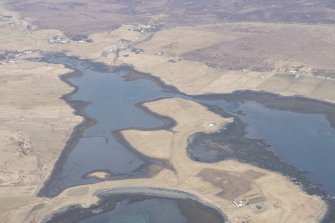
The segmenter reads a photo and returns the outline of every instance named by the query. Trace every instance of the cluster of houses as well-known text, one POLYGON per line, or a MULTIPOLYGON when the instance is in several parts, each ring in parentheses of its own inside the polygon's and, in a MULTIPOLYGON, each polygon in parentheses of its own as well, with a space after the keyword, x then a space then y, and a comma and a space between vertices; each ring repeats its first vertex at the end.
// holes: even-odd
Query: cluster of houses
POLYGON ((233 204, 238 208, 241 208, 246 207, 254 210, 255 211, 259 211, 263 209, 263 203, 264 203, 266 199, 261 194, 255 193, 256 194, 247 195, 242 197, 238 197, 233 200, 233 204))
POLYGON ((28 24, 26 27, 26 28, 29 33, 33 33, 31 32, 34 31, 38 29, 38 26, 33 24, 28 24))
POLYGON ((288 67, 279 69, 278 71, 284 74, 288 74, 297 79, 306 75, 308 76, 313 75, 313 76, 325 79, 335 79, 335 70, 320 69, 316 69, 314 68, 310 70, 308 69, 303 69, 302 70, 303 66, 300 66, 296 67, 288 67))
POLYGON ((88 36, 88 35, 81 34, 77 34, 75 35, 69 35, 68 37, 71 41, 76 42, 82 43, 85 42, 92 42, 91 38, 90 40, 88 36))
POLYGON ((175 57, 176 58, 172 58, 168 60, 168 62, 173 63, 174 63, 178 62, 182 60, 181 58, 175 57))
POLYGON ((48 39, 48 42, 51 44, 56 44, 60 45, 69 43, 70 41, 75 42, 83 43, 84 42, 92 42, 92 40, 86 35, 81 34, 77 34, 75 35, 61 36, 53 36, 48 39))
MULTIPOLYGON (((122 56, 124 57, 128 57, 129 55, 128 51, 129 52, 131 52, 136 54, 140 54, 144 53, 144 50, 139 48, 128 47, 126 50, 126 54, 125 52, 122 56)), ((125 50, 123 49, 118 49, 121 50, 125 50)))
POLYGON ((134 27, 129 29, 129 30, 138 32, 143 33, 148 33, 157 32, 161 30, 162 29, 162 25, 158 24, 154 24, 152 25, 138 25, 134 27))
POLYGON ((335 79, 335 70, 318 69, 317 69, 312 69, 312 74, 315 76, 327 79, 335 79))
POLYGON ((15 59, 23 55, 31 54, 35 52, 35 50, 26 50, 24 51, 0 51, 0 65, 3 65, 9 63, 15 63, 15 59))
POLYGON ((50 37, 48 40, 49 43, 52 44, 56 44, 60 45, 69 43, 70 41, 69 42, 68 38, 59 36, 52 36, 54 37, 50 37))

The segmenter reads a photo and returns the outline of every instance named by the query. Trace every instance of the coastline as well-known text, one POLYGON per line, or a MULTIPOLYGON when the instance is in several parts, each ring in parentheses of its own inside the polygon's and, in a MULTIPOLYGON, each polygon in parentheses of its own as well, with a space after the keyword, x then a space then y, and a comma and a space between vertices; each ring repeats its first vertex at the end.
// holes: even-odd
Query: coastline
MULTIPOLYGON (((78 86, 74 85, 71 81, 72 78, 82 77, 82 74, 79 70, 73 69, 66 65, 62 64, 66 68, 74 71, 60 75, 60 80, 71 86, 74 90, 62 96, 61 99, 65 101, 74 111, 74 114, 83 118, 83 121, 75 127, 68 140, 65 147, 62 152, 47 180, 43 182, 37 195, 40 197, 46 197, 50 198, 58 195, 63 191, 59 190, 56 194, 48 194, 48 188, 51 183, 53 176, 58 174, 61 170, 63 164, 74 147, 82 136, 83 132, 88 128, 94 125, 97 122, 85 112, 85 108, 92 102, 79 100, 73 100, 69 99, 78 91, 78 86)), ((173 168, 168 160, 154 158, 146 156, 139 152, 128 143, 121 133, 125 129, 121 129, 111 133, 115 138, 118 141, 127 149, 136 154, 147 162, 143 168, 143 173, 137 173, 126 178, 133 179, 147 177, 151 177, 160 171, 165 168, 173 170, 173 168), (155 170, 147 170, 151 166, 156 166, 160 169, 152 168, 155 170)), ((163 125, 156 128, 138 128, 138 130, 153 131, 163 129, 169 129, 175 126, 176 124, 175 120, 165 116, 160 115, 151 111, 142 104, 162 99, 161 97, 150 100, 137 103, 134 105, 151 116, 163 121, 163 125)), ((101 63, 92 61, 88 59, 81 59, 70 55, 70 58, 74 58, 88 63, 92 66, 94 70, 103 71, 111 71, 125 68, 129 68, 132 72, 136 72, 137 78, 142 78, 144 74, 136 71, 131 66, 111 66, 101 63)), ((174 87, 165 85, 155 77, 149 78, 149 76, 144 76, 159 85, 168 91, 174 91, 174 87)), ((46 62, 49 55, 48 54, 43 56, 41 60, 46 62)), ((118 178, 114 179, 112 175, 111 180, 119 180, 118 178)), ((102 170, 110 174, 110 171, 102 170)), ((131 80, 125 77, 126 80, 131 80)), ((61 55, 67 57, 69 56, 61 55)))
MULTIPOLYGON (((72 86, 70 81, 68 80, 71 78, 71 73, 75 73, 75 71, 60 76, 60 79, 70 86, 74 87, 74 90, 71 92, 62 96, 62 98, 72 108, 75 109, 75 115, 78 115, 84 118, 84 119, 81 123, 77 125, 71 134, 68 141, 67 140, 66 146, 61 153, 60 157, 58 158, 54 168, 52 172, 55 170, 55 172, 58 166, 59 168, 66 157, 71 151, 71 147, 73 147, 77 142, 83 131, 89 126, 94 125, 95 121, 95 120, 88 118, 90 117, 85 117, 86 113, 85 112, 85 108, 88 104, 90 102, 78 101, 72 104, 64 99, 69 97, 77 91, 76 86, 72 86)), ((177 88, 173 86, 167 85, 162 80, 162 79, 158 77, 151 74, 144 74, 151 76, 156 80, 161 83, 165 86, 169 86, 173 89, 177 90, 177 88)), ((44 187, 48 182, 53 173, 52 173, 51 173, 46 181, 47 182, 42 182, 43 184, 39 193, 40 195, 40 192, 43 194, 43 189, 44 187)), ((173 125, 177 125, 176 121, 173 125)), ((171 129, 174 126, 170 126, 171 129)), ((183 95, 184 93, 179 92, 183 95)), ((144 105, 143 107, 143 108, 145 109, 144 105)), ((136 68, 135 65, 134 68, 136 68)), ((146 102, 141 103, 142 104, 146 102)))
POLYGON ((228 101, 232 101, 236 98, 242 99, 243 102, 248 100, 255 101, 266 106, 270 108, 296 112, 306 114, 320 113, 326 115, 329 122, 334 129, 335 127, 335 103, 330 102, 319 99, 311 98, 306 97, 301 95, 289 96, 266 91, 243 90, 239 90, 231 93, 224 93, 220 94, 216 93, 210 94, 190 95, 191 98, 198 99, 217 100, 218 98, 227 100, 228 101), (302 109, 303 106, 299 106, 297 103, 301 104, 305 102, 307 109, 302 109), (275 103, 267 99, 268 97, 272 97, 278 103, 275 103), (321 105, 323 108, 318 107, 321 105))
MULTIPOLYGON (((84 212, 80 210, 90 210, 92 216, 98 213, 103 213, 107 210, 102 211, 105 204, 111 198, 116 195, 126 197, 139 196, 150 199, 152 198, 169 199, 177 201, 182 200, 189 201, 193 201, 203 206, 207 210, 215 211, 220 214, 222 219, 226 222, 227 218, 222 211, 208 202, 204 201, 199 197, 188 192, 177 190, 178 189, 168 188, 147 187, 139 186, 126 186, 122 187, 118 187, 106 189, 97 190, 93 195, 99 198, 98 202, 88 207, 70 206, 66 207, 60 212, 55 213, 45 217, 43 222, 52 222, 51 219, 58 218, 62 219, 62 216, 66 216, 69 211, 73 216, 74 212, 82 212, 77 215, 80 219, 80 216, 84 212)), ((109 210, 110 211, 114 209, 109 210)))
POLYGON ((327 223, 326 220, 327 220, 326 217, 328 213, 329 215, 330 209, 328 208, 328 204, 326 201, 324 204, 323 202, 323 207, 320 211, 319 213, 316 217, 316 221, 319 223, 327 223))
MULTIPOLYGON (((37 195, 41 197, 48 197, 46 192, 47 188, 50 184, 51 179, 53 175, 57 173, 62 166, 64 161, 73 148, 77 143, 82 134, 85 130, 87 128, 95 124, 97 122, 88 116, 85 111, 85 107, 90 104, 90 102, 82 101, 72 101, 68 99, 78 91, 78 87, 71 83, 70 79, 74 77, 80 77, 82 74, 78 71, 71 71, 73 72, 66 73, 60 76, 60 80, 71 86, 74 90, 69 93, 67 93, 60 98, 65 101, 73 110, 74 108, 74 114, 83 118, 82 122, 75 126, 64 148, 61 153, 60 157, 57 160, 48 178, 41 185, 37 195)), ((67 69, 71 69, 68 66, 67 69)))
MULTIPOLYGON (((190 165, 191 171, 195 171, 193 165, 193 161, 192 163, 189 159, 184 159, 185 155, 184 154, 184 144, 186 148, 186 144, 183 142, 184 143, 180 145, 178 144, 177 148, 181 148, 176 151, 175 158, 176 159, 174 163, 183 163, 183 165, 176 169, 180 170, 180 168, 184 169, 187 167, 186 166, 190 165)), ((196 162, 194 165, 201 166, 206 166, 208 165, 208 168, 213 168, 215 165, 217 168, 221 168, 218 166, 230 166, 228 165, 235 166, 231 164, 231 162, 235 162, 240 163, 234 168, 237 168, 245 166, 250 166, 249 164, 245 164, 235 161, 224 161, 214 165, 209 166, 211 165, 196 162)), ((163 106, 158 110, 157 106, 155 106, 155 110, 154 111, 158 113, 161 113, 161 111, 165 111, 162 113, 166 114, 166 112, 164 109, 163 104, 164 104, 168 103, 166 101, 162 101, 160 102, 156 102, 161 104, 163 106)), ((187 130, 187 134, 185 133, 179 133, 184 137, 180 140, 185 140, 186 143, 187 139, 185 135, 186 134, 187 135, 192 133, 193 131, 196 132, 200 130, 196 128, 196 129, 191 132, 188 132, 188 131, 192 131, 191 130, 187 130)), ((265 173, 279 175, 277 172, 270 171, 263 169, 265 173)), ((281 175, 278 179, 285 178, 288 182, 292 182, 285 176, 281 175)), ((189 175, 193 176, 195 174, 189 173, 186 173, 190 170, 186 170, 185 176, 189 175)), ((156 135, 151 135, 152 140, 163 140, 161 139, 156 139, 152 138, 156 135)), ((131 142, 134 143, 136 142, 136 137, 134 137, 131 142)), ((182 126, 187 126, 186 122, 185 124, 177 122, 182 126)), ((166 146, 162 145, 162 149, 167 149, 167 144, 166 146)), ((300 191, 305 194, 297 185, 293 186, 299 188, 300 191)), ((141 151, 142 147, 135 147, 141 151)), ((168 105, 169 109, 171 106, 174 107, 172 105, 168 105)), ((180 130, 176 130, 176 132, 180 132, 180 130)), ((183 178, 183 175, 181 175, 180 178, 183 178)), ((200 112, 194 112, 197 114, 200 112)), ((184 128, 183 131, 186 131, 184 128)), ((207 189, 210 190, 210 187, 207 189)), ((212 131, 214 131, 213 128, 212 131)), ((174 139, 177 140, 179 139, 174 139)))
MULTIPOLYGON (((139 108, 143 109, 151 114, 153 114, 158 117, 165 118, 163 119, 168 120, 170 121, 165 123, 167 124, 162 128, 163 127, 150 129, 145 129, 145 131, 150 131, 166 129, 166 128, 170 129, 175 126, 177 125, 177 123, 174 119, 168 118, 165 116, 160 115, 151 111, 146 107, 143 104, 160 100, 162 99, 160 98, 156 99, 154 99, 147 102, 142 102, 137 104, 136 106, 141 107, 139 108), (173 122, 171 121, 172 119, 173 121, 173 122)), ((119 135, 120 132, 124 130, 120 130, 116 132, 118 133, 112 133, 119 135)), ((72 76, 71 75, 69 76, 65 76, 69 79, 66 79, 67 82, 72 76)), ((77 134, 72 135, 75 137, 81 137, 79 136, 81 135, 77 134)), ((75 139, 72 139, 71 142, 76 142, 75 139)), ((129 145, 126 145, 127 149, 130 146, 128 142, 127 143, 129 145)), ((71 95, 76 92, 74 90, 71 95)), ((126 141, 122 140, 124 144, 126 141)), ((229 95, 230 94, 225 94, 225 96, 229 95)), ((83 107, 79 107, 83 109, 85 108, 83 107)), ((144 130, 142 129, 136 129, 139 130, 144 130)), ((136 151, 137 150, 133 148, 133 150, 134 150, 136 151)), ((70 74, 66 74, 64 75, 68 75, 70 74)), ((261 94, 263 93, 258 93, 261 94)))

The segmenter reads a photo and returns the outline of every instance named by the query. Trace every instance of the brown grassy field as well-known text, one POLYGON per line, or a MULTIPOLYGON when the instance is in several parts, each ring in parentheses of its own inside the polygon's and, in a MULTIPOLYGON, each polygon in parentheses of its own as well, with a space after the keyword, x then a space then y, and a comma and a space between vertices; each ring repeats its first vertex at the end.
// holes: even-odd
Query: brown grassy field
POLYGON ((211 112, 201 105, 194 102, 176 98, 171 98, 151 102, 143 104, 149 109, 159 114, 171 117, 177 121, 177 125, 169 131, 150 131, 132 130, 131 135, 127 130, 125 135, 131 144, 140 152, 155 157, 157 153, 153 150, 149 151, 146 147, 156 147, 157 150, 170 152, 169 160, 175 171, 166 169, 149 179, 129 179, 103 182, 90 185, 77 186, 65 190, 58 196, 52 199, 43 200, 43 205, 37 203, 23 207, 16 211, 17 215, 13 216, 9 223, 39 220, 51 215, 56 211, 70 205, 82 204, 84 207, 97 201, 95 193, 105 189, 111 190, 122 187, 126 190, 130 187, 149 187, 178 190, 196 195, 200 200, 213 204, 229 217, 234 223, 241 223, 246 220, 257 223, 274 223, 278 222, 311 223, 315 222, 324 209, 323 201, 317 197, 308 195, 301 190, 284 176, 236 161, 224 161, 212 164, 200 163, 189 159, 186 151, 187 141, 190 136, 199 131, 208 132, 214 132, 233 121, 211 112), (250 201, 250 205, 239 208, 232 203, 236 198, 250 201), (257 210, 253 202, 262 206, 261 210, 257 210), (208 125, 214 121, 218 124, 214 126, 208 125))
POLYGON ((136 23, 142 23, 158 20, 168 25, 190 25, 209 24, 225 22, 261 22, 294 23, 333 24, 335 21, 334 3, 326 0, 313 0, 291 1, 263 0, 247 1, 239 0, 229 1, 223 0, 219 1, 215 0, 206 1, 198 0, 161 0, 151 1, 129 0, 125 1, 121 0, 94 0, 85 2, 78 0, 61 0, 57 1, 43 0, 12 0, 8 2, 8 8, 19 12, 24 16, 33 18, 41 28, 50 28, 59 29, 67 32, 82 33, 90 33, 104 30, 113 29, 123 24, 136 23))
MULTIPOLYGON (((266 91, 284 95, 297 95, 335 102, 334 58, 335 54, 334 3, 325 0, 279 1, 272 0, 238 1, 194 1, 159 0, 150 2, 138 1, 97 1, 61 0, 56 2, 47 0, 11 0, 6 7, 19 11, 20 15, 0 8, 0 60, 9 51, 38 50, 45 52, 64 52, 69 55, 101 62, 111 65, 133 65, 137 70, 149 73, 187 94, 228 93, 238 90, 266 91), (62 31, 69 33, 89 33, 92 41, 81 43, 70 41, 65 44, 50 44, 48 40, 55 36, 66 37, 62 31), (164 29, 140 33, 137 26, 125 24, 155 22, 165 25, 164 29), (39 25, 39 30, 29 32, 27 19, 39 25), (141 53, 130 52, 133 47, 143 49, 141 53)), ((60 97, 72 89, 59 80, 59 75, 69 71, 61 66, 27 61, 25 56, 19 56, 9 63, 0 66, 0 122, 0 158, 0 221, 25 222, 38 222, 47 214, 70 204, 89 204, 96 201, 94 193, 99 189, 132 185, 174 188, 196 194, 202 199, 217 206, 230 216, 250 216, 256 222, 314 222, 324 208, 321 199, 307 195, 285 177, 259 168, 234 161, 227 161, 214 165, 192 162, 186 155, 185 149, 188 137, 196 132, 202 131, 209 132, 216 131, 220 126, 209 128, 209 123, 213 121, 224 124, 230 121, 210 112, 200 105, 183 100, 172 99, 148 103, 147 107, 154 112, 174 118, 179 124, 171 131, 158 131, 146 132, 135 130, 127 130, 124 135, 137 150, 148 156, 168 159, 177 171, 164 170, 153 178, 103 182, 98 184, 70 188, 54 199, 41 198, 36 195, 38 190, 50 173, 74 127, 81 120, 60 97), (259 213, 251 209, 235 209, 231 201, 237 197, 263 202, 265 208, 259 213), (158 152, 156 147, 166 149, 158 152), (229 179, 223 182, 221 176, 229 179)), ((104 179, 110 178, 105 172, 93 172, 86 176, 104 179)), ((28 56, 40 56, 39 52, 28 56)))

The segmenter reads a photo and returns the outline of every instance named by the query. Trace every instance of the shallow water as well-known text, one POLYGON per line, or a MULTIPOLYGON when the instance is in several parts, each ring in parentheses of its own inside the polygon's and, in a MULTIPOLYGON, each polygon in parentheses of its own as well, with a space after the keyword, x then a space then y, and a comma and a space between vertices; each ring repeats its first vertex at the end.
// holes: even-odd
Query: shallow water
MULTIPOLYGON (((335 164, 334 160, 335 156, 335 129, 331 127, 330 123, 325 114, 316 114, 300 113, 292 111, 270 108, 254 101, 243 100, 243 102, 228 102, 224 100, 200 100, 204 103, 217 106, 225 112, 239 118, 246 127, 244 128, 245 134, 240 137, 262 140, 266 147, 283 161, 297 168, 306 172, 306 176, 314 182, 322 185, 327 192, 335 196, 335 164)), ((225 159, 225 150, 229 150, 229 144, 220 143, 220 146, 212 147, 208 154, 208 149, 205 144, 201 146, 194 146, 193 151, 189 150, 190 154, 198 160, 206 162, 213 162, 225 159)), ((210 142, 215 144, 215 141, 210 142)))
POLYGON ((52 179, 48 187, 46 194, 52 196, 58 193, 63 189, 77 185, 92 183, 99 181, 98 179, 85 177, 86 174, 95 170, 109 171, 113 179, 142 176, 147 173, 149 165, 154 163, 154 160, 149 160, 126 147, 113 133, 117 130, 133 128, 140 129, 150 129, 163 128, 168 121, 161 118, 155 117, 137 106, 137 103, 162 97, 170 97, 175 95, 167 89, 161 87, 153 81, 142 79, 132 81, 128 81, 122 76, 132 71, 130 68, 122 68, 115 70, 96 67, 92 64, 85 61, 69 57, 55 56, 46 58, 48 62, 64 64, 70 68, 75 69, 81 72, 83 76, 70 79, 71 84, 78 86, 77 91, 67 100, 71 101, 89 101, 89 105, 85 109, 86 115, 97 122, 92 126, 88 127, 83 133, 78 142, 71 151, 57 171, 54 172, 52 179))
POLYGON ((83 223, 90 223, 94 222, 99 223, 106 223, 104 222, 113 223, 146 223, 155 222, 166 223, 170 223, 173 218, 173 222, 187 223, 187 219, 180 213, 177 202, 172 200, 159 199, 149 199, 141 201, 135 203, 127 204, 127 201, 123 201, 120 205, 111 211, 98 215, 89 218, 78 222, 83 223))
POLYGON ((240 117, 244 123, 248 125, 246 129, 247 133, 247 137, 259 139, 264 139, 266 144, 271 145, 269 148, 271 150, 283 160, 288 163, 292 164, 298 168, 308 172, 307 175, 315 182, 321 183, 325 190, 335 195, 335 130, 330 125, 325 115, 315 114, 301 114, 288 111, 283 111, 270 109, 256 103, 248 102, 242 105, 238 108, 246 114, 240 117))
POLYGON ((172 223, 201 223, 205 222, 218 223, 224 223, 225 221, 221 213, 217 210, 192 199, 187 195, 180 198, 180 192, 169 192, 169 197, 165 197, 135 194, 126 194, 106 195, 100 198, 102 199, 101 204, 87 208, 82 208, 69 209, 63 213, 54 215, 51 219, 46 222, 51 223, 59 223, 63 222, 70 223, 74 222, 83 223, 172 223), (97 214, 96 210, 99 210, 97 214))
MULTIPOLYGON (((194 136, 188 149, 190 157, 198 161, 207 162, 214 162, 229 158, 237 159, 286 174, 293 178, 300 176, 305 171, 304 175, 316 185, 321 184, 328 194, 335 195, 335 167, 334 163, 335 151, 335 131, 328 120, 334 120, 335 110, 333 105, 325 112, 323 103, 297 98, 278 98, 274 95, 258 93, 255 100, 249 98, 250 92, 223 95, 195 97, 189 97, 181 94, 149 78, 138 78, 130 79, 123 76, 133 71, 126 67, 114 69, 107 68, 99 64, 64 56, 51 56, 45 60, 49 62, 62 64, 81 72, 82 76, 70 78, 71 84, 78 87, 76 92, 66 99, 70 102, 83 101, 90 102, 84 110, 87 116, 97 121, 86 128, 75 145, 57 166, 48 182, 43 189, 43 195, 53 196, 66 188, 77 185, 94 183, 100 180, 84 177, 89 173, 95 171, 108 171, 111 175, 110 180, 124 178, 144 177, 150 175, 150 165, 156 165, 164 167, 164 162, 143 156, 124 143, 115 133, 124 129, 162 129, 172 124, 171 120, 155 115, 137 106, 138 103, 168 97, 181 97, 204 104, 214 111, 225 116, 235 116, 236 122, 226 130, 211 134, 199 134, 194 136)), ((139 216, 137 212, 133 215, 139 216)))

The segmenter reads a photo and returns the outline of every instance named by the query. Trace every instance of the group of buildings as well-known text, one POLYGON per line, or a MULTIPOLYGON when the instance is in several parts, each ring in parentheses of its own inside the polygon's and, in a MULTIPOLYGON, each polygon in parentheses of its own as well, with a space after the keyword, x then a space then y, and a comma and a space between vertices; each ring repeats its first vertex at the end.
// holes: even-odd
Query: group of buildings
POLYGON ((24 51, 0 51, 0 65, 8 64, 9 63, 15 63, 15 59, 23 55, 31 54, 35 52, 34 50, 26 50, 24 51))

